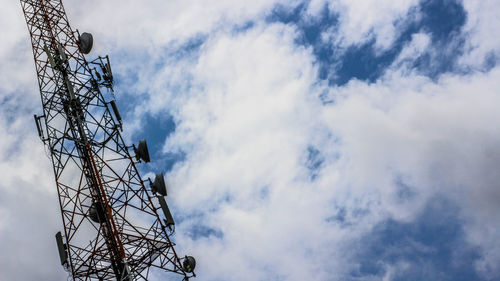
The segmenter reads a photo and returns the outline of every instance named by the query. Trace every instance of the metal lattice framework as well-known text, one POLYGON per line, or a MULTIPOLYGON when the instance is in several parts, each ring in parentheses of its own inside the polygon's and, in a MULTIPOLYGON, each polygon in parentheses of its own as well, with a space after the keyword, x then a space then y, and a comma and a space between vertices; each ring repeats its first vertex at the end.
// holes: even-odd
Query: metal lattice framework
POLYGON ((179 274, 185 280, 195 275, 185 271, 169 237, 170 229, 158 214, 162 209, 160 199, 145 187, 131 154, 121 135, 121 120, 112 100, 112 75, 108 57, 101 57, 88 63, 79 47, 78 34, 72 31, 61 0, 20 0, 30 34, 43 109, 43 116, 35 116, 40 136, 50 152, 53 165, 64 229, 62 237, 67 261, 61 261, 74 280, 147 280, 152 267, 179 274), (111 91, 101 92, 101 87, 111 91))

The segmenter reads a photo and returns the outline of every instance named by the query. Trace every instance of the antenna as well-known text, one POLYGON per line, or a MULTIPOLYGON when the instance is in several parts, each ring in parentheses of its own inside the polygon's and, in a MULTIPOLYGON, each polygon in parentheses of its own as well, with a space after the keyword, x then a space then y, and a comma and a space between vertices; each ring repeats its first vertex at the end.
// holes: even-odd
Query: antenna
MULTIPOLYGON (((54 172, 63 226, 63 230, 56 233, 56 243, 61 263, 73 280, 119 280, 123 281, 148 280, 153 268, 174 274, 185 280, 195 276, 194 270, 195 264, 194 258, 187 256, 181 259, 176 252, 170 237, 175 222, 165 201, 166 187, 159 182, 154 193, 146 188, 132 156, 120 133, 121 117, 114 101, 113 88, 113 77, 109 57, 100 57, 88 63, 84 55, 89 54, 93 45, 93 36, 89 33, 72 32, 61 0, 20 0, 30 35, 44 114, 34 117, 38 133, 49 150, 54 172), (98 73, 96 69, 101 69, 102 75, 98 73), (110 90, 103 93, 102 88, 110 90)), ((145 162, 150 161, 146 141, 140 141, 134 156, 145 162)))

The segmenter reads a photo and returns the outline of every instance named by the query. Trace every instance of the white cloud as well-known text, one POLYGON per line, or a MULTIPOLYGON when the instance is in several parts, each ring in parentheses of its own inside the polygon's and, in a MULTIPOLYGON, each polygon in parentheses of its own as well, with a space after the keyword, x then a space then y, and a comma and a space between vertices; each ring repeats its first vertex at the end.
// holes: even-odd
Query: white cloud
POLYGON ((12 1, 4 3, 0 12, 0 25, 3 30, 0 42, 0 99, 9 93, 19 90, 25 91, 32 97, 37 98, 36 80, 32 77, 36 74, 33 65, 33 58, 29 36, 26 25, 24 22, 24 16, 19 2, 12 1))
MULTIPOLYGON (((299 280, 310 274, 323 281, 329 272, 312 266, 309 256, 326 259, 340 249, 331 242, 346 244, 370 230, 371 226, 389 217, 410 222, 423 206, 428 198, 437 194, 452 198, 465 210, 462 216, 471 220, 471 232, 482 230, 476 221, 494 223, 494 219, 482 215, 498 213, 495 179, 496 158, 488 160, 483 151, 494 149, 493 143, 500 141, 500 133, 490 122, 500 117, 495 105, 500 101, 500 97, 495 90, 499 88, 500 69, 484 74, 478 73, 469 77, 445 76, 436 83, 424 77, 391 72, 374 85, 354 80, 346 86, 331 89, 336 104, 327 106, 318 105, 316 98, 320 91, 315 85, 313 59, 306 49, 287 47, 293 31, 274 26, 270 28, 256 29, 236 37, 218 37, 206 44, 205 49, 193 71, 197 86, 175 105, 174 115, 180 122, 174 134, 167 142, 166 149, 187 149, 187 160, 179 165, 168 175, 177 188, 172 194, 179 210, 205 213, 202 222, 222 231, 224 238, 201 239, 188 245, 200 253, 215 251, 221 259, 228 262, 244 253, 252 257, 241 261, 229 275, 244 280, 248 273, 241 268, 252 268, 255 276, 265 275, 266 269, 258 270, 252 267, 257 259, 273 266, 275 274, 286 276, 285 280, 299 280), (327 160, 318 178, 313 183, 308 180, 303 154, 314 143, 327 160), (335 224, 326 224, 325 219, 335 215, 334 203, 347 209, 350 237, 345 237, 335 224), (410 187, 416 197, 408 199, 398 197, 398 176, 410 187), (287 256, 304 266, 301 271, 290 271, 290 260, 273 258, 287 256), (366 212, 364 217, 351 216, 358 210, 366 212), (219 252, 221 242, 225 253, 219 252), (267 196, 261 197, 263 187, 267 196)), ((213 267, 201 267, 200 271, 210 280, 227 276, 213 267)), ((330 266, 337 268, 347 267, 342 261, 330 258, 330 266)), ((184 224, 200 224, 200 219, 194 219, 184 224)), ((485 263, 494 264, 498 261, 493 258, 485 263)), ((347 271, 338 270, 339 277, 347 271)), ((480 240, 474 243, 485 246, 480 240)))
POLYGON ((500 26, 500 20, 497 15, 497 13, 500 3, 498 0, 479 1, 467 0, 462 2, 467 13, 467 21, 464 30, 470 36, 466 44, 466 48, 467 53, 462 59, 462 63, 466 65, 471 65, 477 67, 481 67, 485 63, 485 59, 490 55, 496 56, 495 61, 498 61, 498 57, 500 54, 500 40, 497 31, 500 26))
MULTIPOLYGON (((430 43, 430 39, 428 34, 422 33, 417 33, 412 35, 411 41, 407 43, 405 47, 403 48, 398 56, 392 64, 394 68, 404 68, 400 70, 402 71, 409 72, 413 71, 413 64, 416 59, 423 55, 427 51, 429 51, 430 43)), ((432 67, 431 65, 426 67, 432 67)))
MULTIPOLYGON (((164 45, 170 42, 181 42, 199 33, 205 33, 220 28, 224 29, 236 25, 241 25, 250 21, 262 19, 263 15, 271 10, 276 3, 285 2, 280 0, 237 1, 224 0, 220 1, 152 1, 145 3, 134 1, 120 1, 118 7, 116 2, 110 1, 106 2, 93 0, 84 4, 67 2, 67 12, 75 24, 82 28, 86 28, 105 38, 97 38, 96 43, 107 43, 112 42, 119 47, 147 48, 151 50, 158 46, 164 45), (95 19, 99 19, 97 26, 95 19)), ((105 45, 105 50, 109 50, 109 45, 105 45)))
MULTIPOLYGON (((321 280, 324 272, 316 270, 321 258, 317 255, 335 236, 326 239, 317 239, 331 230, 318 228, 326 217, 315 209, 319 206, 327 207, 322 187, 308 184, 307 169, 302 162, 308 146, 318 135, 314 117, 321 108, 314 86, 316 72, 311 63, 313 58, 307 49, 293 47, 294 30, 281 24, 268 27, 259 27, 235 37, 224 35, 213 38, 204 47, 204 51, 193 71, 196 86, 176 104, 178 111, 173 112, 180 122, 173 137, 167 141, 166 150, 189 147, 186 163, 177 166, 168 176, 175 187, 172 194, 178 209, 183 212, 206 213, 203 222, 222 231, 224 240, 204 239, 194 242, 181 242, 193 248, 194 252, 203 258, 203 253, 216 253, 218 264, 231 266, 216 266, 200 263, 200 273, 208 280, 275 280, 279 275, 289 280, 302 280, 306 278, 321 280), (291 267, 291 263, 300 263, 301 267, 291 267)), ((328 251, 320 255, 324 257, 335 254, 328 251)), ((196 224, 198 220, 194 218, 186 224, 196 224)))
POLYGON ((0 255, 0 280, 46 280, 63 279, 65 275, 59 264, 54 236, 61 226, 53 174, 50 165, 50 160, 46 157, 42 143, 36 135, 32 117, 25 109, 19 110, 20 116, 15 116, 13 121, 4 119, 5 110, 7 106, 1 104, 0 127, 0 167, 2 178, 0 185, 0 247, 2 251, 0 255))
MULTIPOLYGON (((177 129, 166 142, 165 151, 186 151, 186 160, 176 165, 167 177, 172 186, 168 198, 176 216, 184 219, 178 226, 177 251, 197 256, 199 280, 342 280, 356 264, 353 253, 358 247, 356 240, 372 230, 372 226, 388 218, 411 222, 430 196, 438 194, 451 198, 461 207, 469 241, 482 248, 484 256, 477 266, 487 276, 497 276, 499 260, 498 225, 495 215, 498 211, 498 148, 500 133, 494 122, 498 117, 500 69, 468 75, 445 75, 435 82, 400 66, 422 53, 430 43, 427 34, 415 34, 387 74, 374 84, 355 80, 342 87, 329 88, 317 79, 316 60, 309 49, 295 46, 296 31, 293 27, 279 24, 265 25, 262 20, 276 2, 184 1, 144 3, 91 1, 84 5, 68 2, 66 8, 73 26, 95 33, 95 54, 111 52, 116 73, 134 72, 138 80, 120 82, 118 90, 128 90, 140 100, 132 117, 169 112, 177 122, 177 129), (174 58, 164 56, 202 32, 208 36, 198 51, 186 57, 174 58), (317 149, 324 160, 313 182, 307 163, 309 147, 317 149), (185 234, 198 224, 220 231, 221 235, 192 239, 185 234), (400 199, 398 180, 409 186, 415 197, 400 199), (230 28, 254 20, 256 26, 236 35, 230 28), (322 105, 317 96, 328 91, 335 104, 322 105), (335 222, 341 208, 345 211, 343 223, 335 222)), ((0 166, 3 177, 0 212, 0 231, 2 248, 14 245, 23 249, 12 259, 3 250, 0 254, 0 279, 53 280, 62 276, 52 236, 60 225, 50 164, 42 152, 42 144, 36 139, 30 111, 39 106, 28 38, 19 7, 11 4, 1 11, 0 23, 16 22, 0 45, 0 99, 6 97, 24 106, 12 116, 26 116, 11 124, 7 119, 13 112, 0 112, 0 166), (15 202, 26 200, 26 208, 20 208, 15 202), (31 97, 23 102, 14 93, 31 97), (18 142, 26 149, 16 151, 18 142), (14 150, 17 157, 8 156, 14 150), (40 260, 40 253, 48 257, 40 260)), ((378 48, 387 48, 394 39, 394 22, 404 16, 417 1, 329 1, 330 10, 340 13, 339 45, 344 46, 376 38, 378 48)), ((464 61, 473 64, 499 45, 490 34, 490 26, 497 26, 495 18, 477 16, 486 9, 493 10, 494 4, 472 4, 465 1, 469 14, 468 31, 476 48, 464 61)), ((312 1, 309 5, 309 15, 315 15, 327 1, 312 1)), ((385 278, 389 280, 393 268, 389 267, 385 278)))
POLYGON ((494 204, 486 204, 488 198, 474 198, 475 193, 489 196, 493 203, 498 198, 491 193, 496 190, 495 185, 491 179, 495 174, 491 168, 490 161, 495 161, 493 149, 492 145, 500 136, 499 131, 489 122, 498 118, 495 105, 500 97, 495 90, 500 86, 497 81, 500 73, 498 69, 487 74, 476 74, 467 78, 456 76, 444 77, 436 84, 422 77, 403 77, 390 75, 375 84, 370 85, 360 82, 353 82, 342 88, 335 89, 336 95, 340 96, 332 110, 327 112, 332 130, 342 137, 345 155, 352 164, 346 172, 353 174, 349 178, 356 179, 363 187, 373 181, 373 176, 382 177, 374 182, 390 181, 391 173, 396 172, 410 176, 410 180, 421 189, 426 187, 432 190, 436 188, 442 189, 449 187, 457 191, 469 193, 463 199, 467 198, 479 210, 484 209, 491 213, 494 204))
POLYGON ((403 19, 410 8, 418 4, 418 0, 390 1, 385 1, 375 0, 371 1, 361 0, 315 0, 310 3, 308 11, 313 14, 319 13, 326 4, 331 12, 339 14, 339 33, 336 39, 337 43, 344 47, 351 45, 355 45, 364 43, 375 38, 375 46, 378 51, 387 49, 393 42, 397 33, 397 22, 403 19))

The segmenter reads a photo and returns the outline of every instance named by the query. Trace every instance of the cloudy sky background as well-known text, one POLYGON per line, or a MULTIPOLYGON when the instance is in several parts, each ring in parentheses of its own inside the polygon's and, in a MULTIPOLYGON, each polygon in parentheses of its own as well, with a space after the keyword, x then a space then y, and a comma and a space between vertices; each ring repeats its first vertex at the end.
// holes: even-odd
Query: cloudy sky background
MULTIPOLYGON (((499 0, 401 0, 354 0, 159 1, 68 1, 63 2, 73 28, 94 33, 94 49, 89 58, 109 53, 115 75, 117 103, 125 120, 125 137, 129 143, 147 138, 153 162, 139 167, 145 176, 164 171, 169 188, 168 200, 177 223, 176 251, 197 257, 197 280, 500 280, 500 109, 500 44, 499 0)), ((0 16, 0 208, 0 280, 65 280, 66 275, 59 263, 53 235, 62 227, 51 163, 37 134, 32 115, 42 112, 28 33, 19 1, 2 1, 0 16)), ((178 280, 177 276, 165 274, 161 280, 178 280)))

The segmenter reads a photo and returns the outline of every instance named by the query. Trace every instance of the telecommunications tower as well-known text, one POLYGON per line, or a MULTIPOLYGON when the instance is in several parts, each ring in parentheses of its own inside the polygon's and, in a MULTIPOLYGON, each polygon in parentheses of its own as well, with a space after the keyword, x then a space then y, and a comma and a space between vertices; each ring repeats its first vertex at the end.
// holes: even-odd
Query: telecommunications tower
POLYGON ((64 230, 56 234, 56 241, 62 266, 68 271, 73 280, 118 280, 122 281, 147 280, 151 275, 151 269, 155 268, 176 274, 185 281, 194 276, 195 259, 190 256, 179 257, 170 238, 175 225, 165 199, 167 192, 162 174, 157 174, 153 183, 150 179, 148 189, 135 166, 140 162, 150 162, 146 141, 140 141, 138 146, 126 146, 121 135, 122 123, 113 95, 113 75, 107 55, 88 62, 84 56, 90 52, 93 42, 92 34, 75 32, 71 29, 61 0, 20 0, 30 35, 44 114, 35 117, 38 134, 49 151, 55 176, 64 230))

